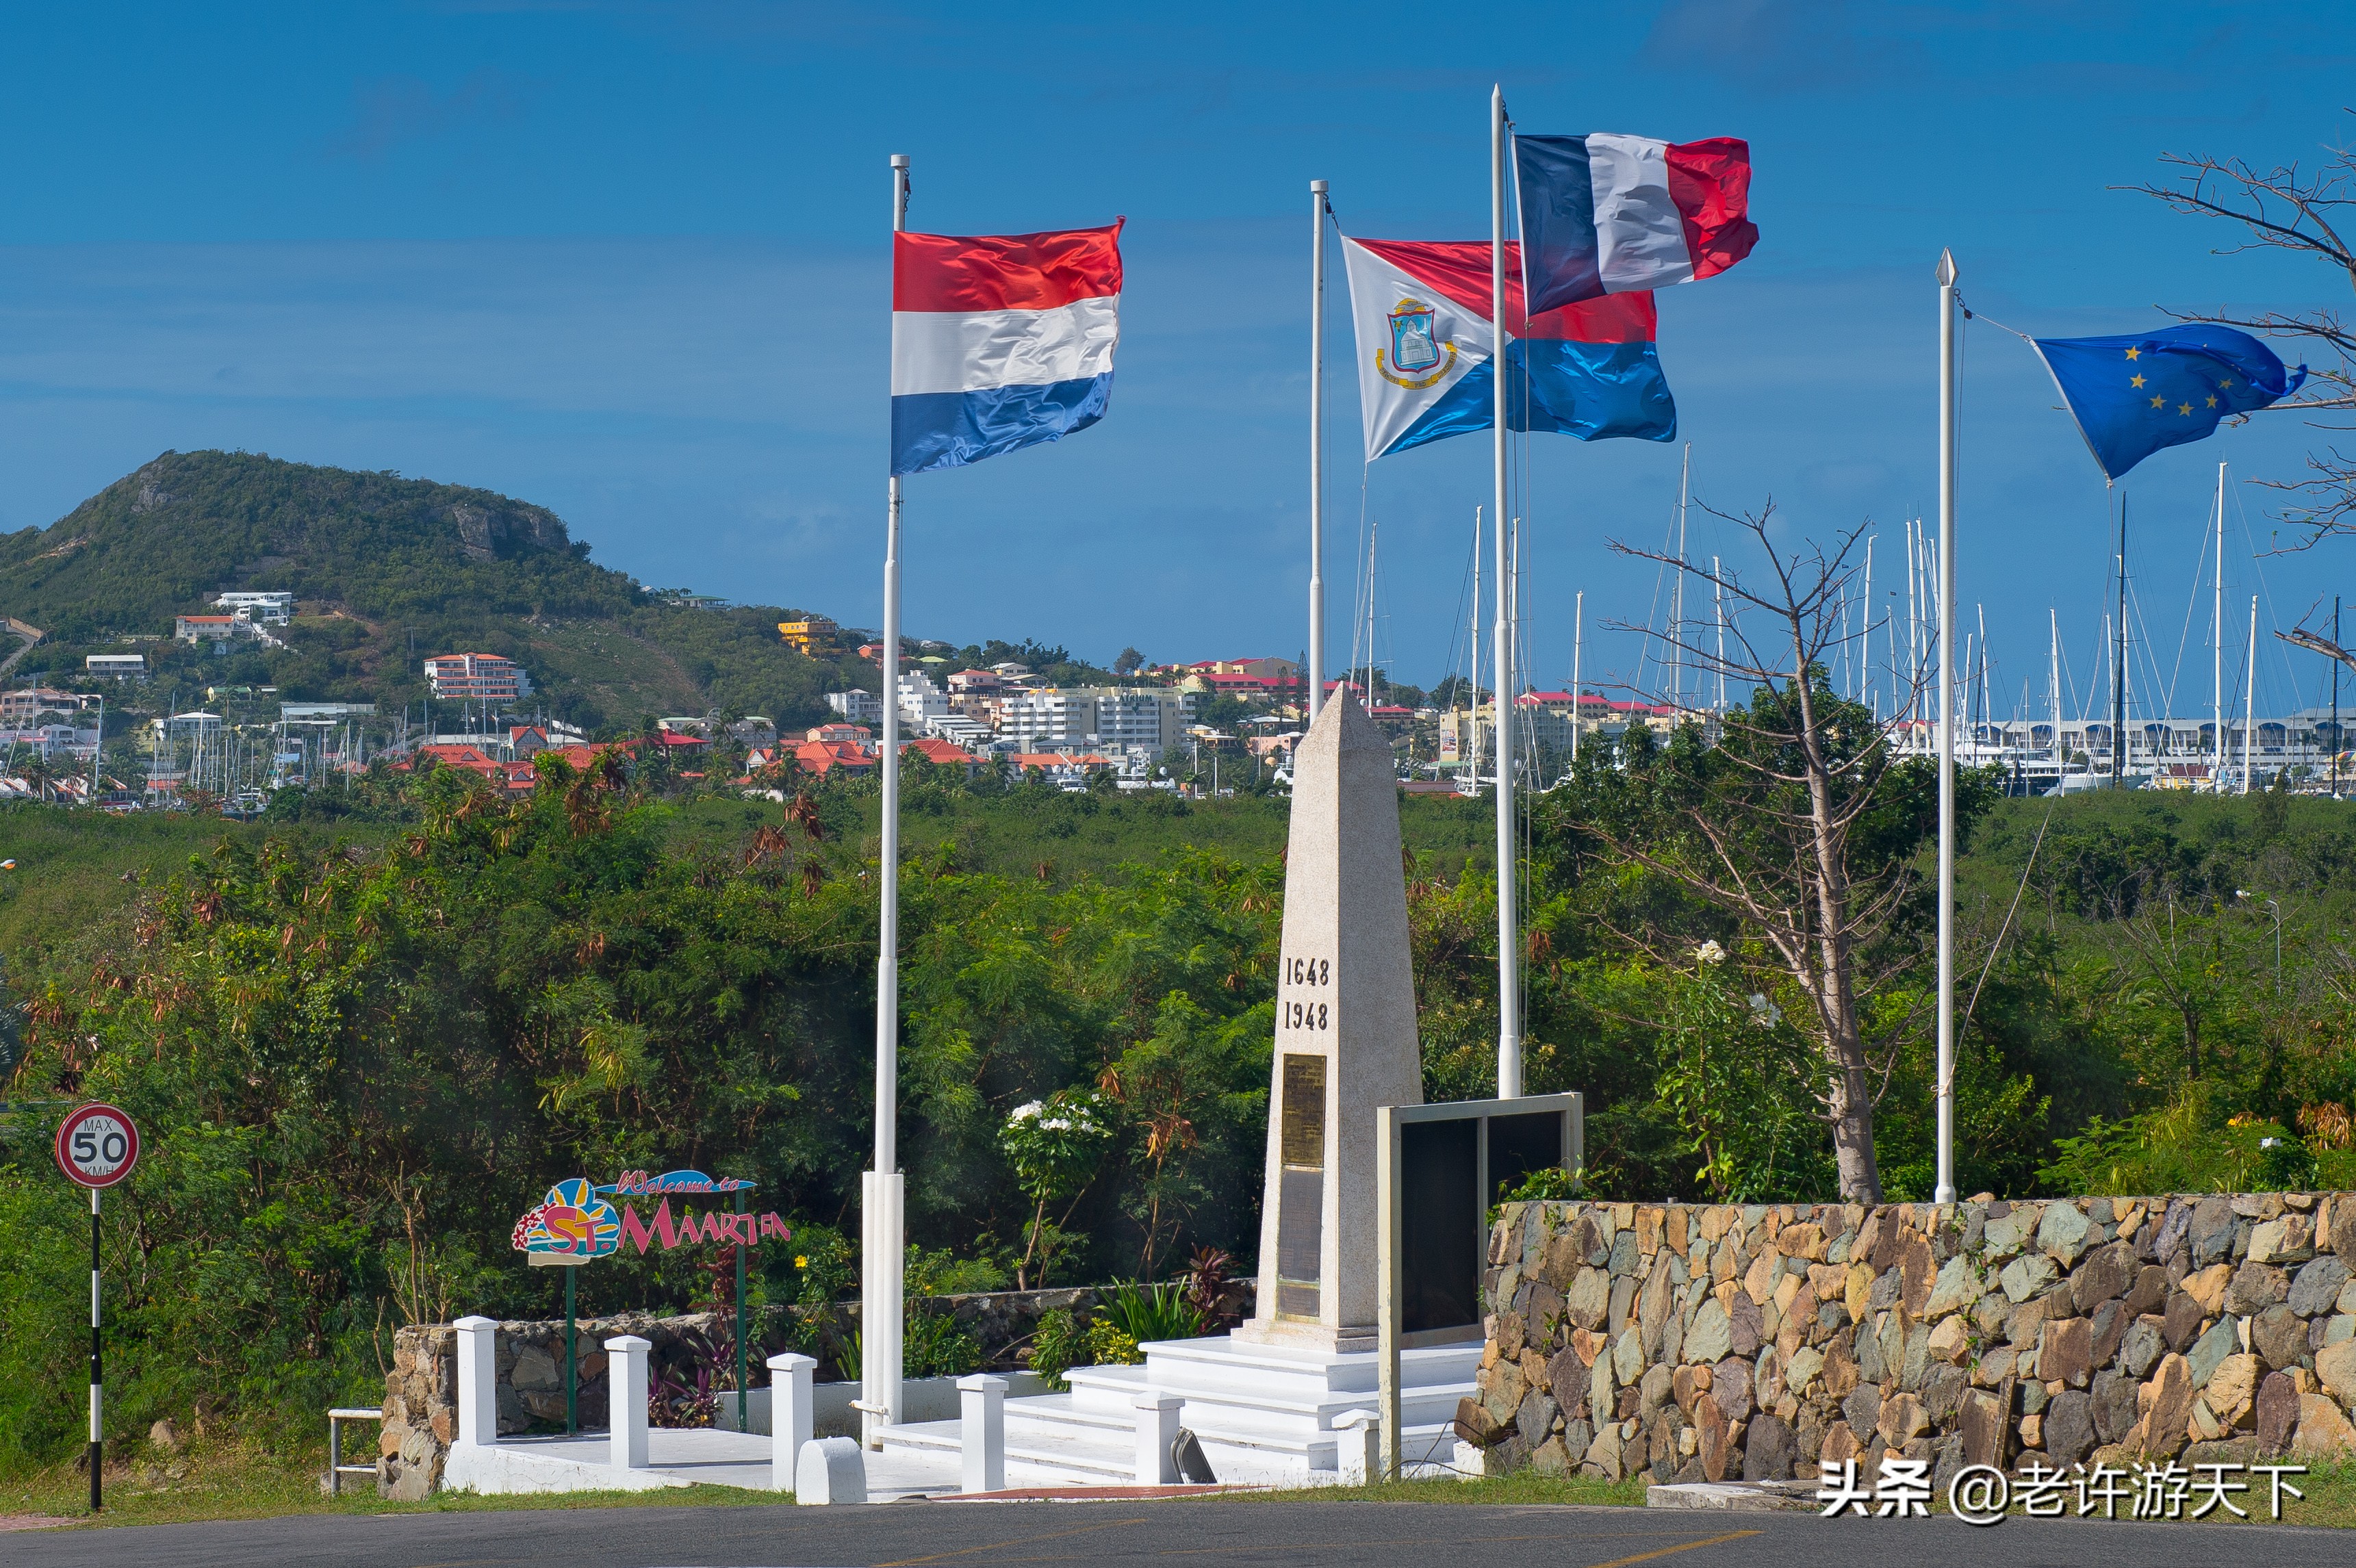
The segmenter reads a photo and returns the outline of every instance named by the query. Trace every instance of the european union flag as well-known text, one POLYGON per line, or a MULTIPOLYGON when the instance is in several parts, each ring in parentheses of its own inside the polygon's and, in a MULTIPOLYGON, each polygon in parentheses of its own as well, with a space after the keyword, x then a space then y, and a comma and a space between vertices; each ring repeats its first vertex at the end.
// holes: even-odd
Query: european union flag
POLYGON ((2261 341, 2234 328, 2189 323, 2147 334, 2069 339, 2033 339, 2106 478, 2116 480, 2157 450, 2207 437, 2223 417, 2263 409, 2297 389, 2307 377, 2304 365, 2292 374, 2261 341))

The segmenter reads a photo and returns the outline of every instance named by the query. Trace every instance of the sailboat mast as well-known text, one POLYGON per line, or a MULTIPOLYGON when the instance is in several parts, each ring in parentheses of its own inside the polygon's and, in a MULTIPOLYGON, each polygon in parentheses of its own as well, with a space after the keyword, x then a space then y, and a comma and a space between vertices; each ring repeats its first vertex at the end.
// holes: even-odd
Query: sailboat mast
POLYGON ((2126 759, 2126 676, 2127 642, 2126 610, 2126 571, 2127 509, 2126 494, 2121 493, 2117 560, 2115 646, 2113 688, 2113 787, 2123 788, 2126 759))
POLYGON ((1682 707, 1683 649, 1681 645, 1685 621, 1683 610, 1687 558, 1687 525, 1689 493, 1690 442, 1684 445, 1681 465, 1677 530, 1677 568, 1674 583, 1671 616, 1671 655, 1670 700, 1674 706, 1682 707))
POLYGON ((1570 756, 1574 765, 1577 761, 1582 727, 1583 707, 1581 693, 1583 638, 1583 589, 1575 594, 1574 628, 1574 650, 1572 690, 1572 724, 1570 741, 1570 756))
POLYGON ((2254 683, 2258 596, 2254 594, 2251 600, 2246 660, 2244 762, 2241 782, 2241 793, 2245 795, 2250 790, 2254 725, 2254 683))
MULTIPOLYGON (((1860 686, 1858 695, 1860 700, 1871 701, 1872 696, 1869 665, 1870 624, 1874 603, 1872 589, 1875 536, 1869 536, 1865 564, 1863 617, 1859 631, 1858 656, 1857 669, 1860 686)), ((1879 718, 1878 708, 1873 716, 1879 718)))
POLYGON ((1726 675, 1726 635, 1727 624, 1720 558, 1713 555, 1712 567, 1716 608, 1717 632, 1717 709, 1721 719, 1727 709, 1726 675))
POLYGON ((2056 773, 2056 792, 2061 789, 2061 777, 2066 767, 2067 755, 2062 738, 2062 714, 2058 644, 2058 611, 2049 606, 2049 685, 2056 773))
POLYGON ((1978 654, 1977 671, 1979 707, 1978 722, 1984 729, 1991 720, 1989 682, 1989 659, 1986 629, 1984 603, 1976 604, 1978 654))
POLYGON ((1478 795, 1479 779, 1480 737, 1477 716, 1482 652, 1480 631, 1482 583, 1481 552, 1483 532, 1482 509, 1476 506, 1470 636, 1472 647, 1472 686, 1466 696, 1467 730, 1469 733, 1467 773, 1474 795, 1478 795))

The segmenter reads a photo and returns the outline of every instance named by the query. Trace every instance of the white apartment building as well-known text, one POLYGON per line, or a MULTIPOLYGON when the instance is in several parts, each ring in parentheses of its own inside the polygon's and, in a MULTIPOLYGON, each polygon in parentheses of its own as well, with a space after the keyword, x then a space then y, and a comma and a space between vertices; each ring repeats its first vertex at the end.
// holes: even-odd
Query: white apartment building
POLYGON ((999 705, 999 731, 1001 741, 1016 742, 1024 751, 1044 751, 1063 747, 1082 747, 1108 752, 1148 747, 1156 754, 1180 742, 1194 708, 1194 695, 1167 688, 1047 688, 1005 694, 999 705))
POLYGON ((291 623, 295 596, 291 592, 225 592, 216 595, 209 603, 234 614, 241 614, 259 624, 284 624, 291 623))
POLYGON ((947 716, 952 711, 948 698, 934 682, 928 672, 917 671, 900 674, 898 680, 898 704, 903 720, 921 731, 933 721, 947 716))
POLYGON ((877 696, 861 689, 826 693, 826 700, 830 709, 851 724, 879 724, 882 717, 882 703, 877 696))

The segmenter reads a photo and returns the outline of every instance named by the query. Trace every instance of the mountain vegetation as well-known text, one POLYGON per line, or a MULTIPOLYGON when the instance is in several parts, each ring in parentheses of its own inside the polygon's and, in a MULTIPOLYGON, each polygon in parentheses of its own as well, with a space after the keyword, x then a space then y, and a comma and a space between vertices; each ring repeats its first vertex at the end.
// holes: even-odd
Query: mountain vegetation
POLYGON ((627 575, 598 565, 552 512, 485 490, 373 473, 296 464, 253 453, 167 453, 100 492, 51 527, 0 537, 0 611, 48 633, 15 673, 73 678, 90 652, 144 651, 163 693, 269 686, 282 700, 373 701, 391 712, 426 699, 421 662, 428 654, 480 650, 522 662, 547 712, 592 731, 636 730, 649 714, 759 713, 789 727, 823 721, 825 690, 877 684, 874 667, 843 648, 808 657, 783 645, 775 624, 804 613, 781 607, 699 608, 650 593, 627 575), (221 591, 292 592, 298 612, 281 649, 241 639, 226 654, 170 640, 176 615, 202 613, 221 591))

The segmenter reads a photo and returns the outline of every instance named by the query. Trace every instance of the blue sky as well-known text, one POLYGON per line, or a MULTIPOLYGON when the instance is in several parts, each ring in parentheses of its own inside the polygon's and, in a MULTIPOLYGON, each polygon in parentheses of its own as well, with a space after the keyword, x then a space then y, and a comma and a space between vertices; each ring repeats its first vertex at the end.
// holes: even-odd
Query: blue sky
MULTIPOLYGON (((1293 5, 1075 15, 1066 8, 503 0, 405 5, 38 7, 9 5, 0 64, 0 528, 42 526, 159 450, 221 446, 480 485, 552 506, 608 562, 649 581, 876 622, 886 429, 888 153, 915 158, 914 227, 972 233, 1129 220, 1123 343, 1112 413, 1070 442, 909 483, 906 617, 917 635, 1038 637, 1105 660, 1129 643, 1156 658, 1296 651, 1305 644, 1307 179, 1328 177, 1344 228, 1370 237, 1472 238, 1486 231, 1486 88, 1499 79, 1526 129, 1750 138, 1762 244, 1733 273, 1661 296, 1661 346, 1703 502, 1742 510, 1772 497, 1795 536, 1875 522, 1889 560, 1903 516, 1933 504, 1933 260, 1953 245, 1969 301, 1996 320, 2043 335, 2130 330, 2163 305, 2328 304, 2345 281, 2276 256, 2212 254, 2232 235, 2111 187, 2156 176, 2169 150, 2305 161, 2356 127, 2342 111, 2356 41, 2341 5, 1903 5, 1687 0, 1653 7, 1293 5)), ((2002 709, 2028 681, 2041 709, 2048 606, 2058 608, 2080 688, 2094 655, 2106 550, 2101 482, 2042 371, 2018 341, 1979 325, 1967 344, 1961 599, 1987 612, 2002 709)), ((1344 319, 1337 307, 1329 468, 1334 661, 1344 658, 1361 515, 1381 523, 1380 651, 1404 680, 1434 680, 1447 667, 1488 444, 1476 437, 1361 466, 1344 319)), ((1629 677, 1655 576, 1603 544, 1661 539, 1676 493, 1676 447, 1537 438, 1530 447, 1526 606, 1533 674, 1554 685, 1569 675, 1571 594, 1588 592, 1590 680, 1629 677)), ((2246 480, 2295 475, 2313 432, 2267 420, 2150 459, 2132 475, 2142 614, 2162 680, 2181 662, 2180 709, 2207 703, 2206 600, 2183 630, 2215 462, 2246 480)), ((2348 545, 2260 562, 2229 539, 2230 667, 2251 592, 2284 626, 2351 578, 2348 545)), ((2261 659, 2262 707, 2311 697, 2316 663, 2261 659)), ((2229 515, 2266 540, 2270 495, 2241 484, 2229 515)))

